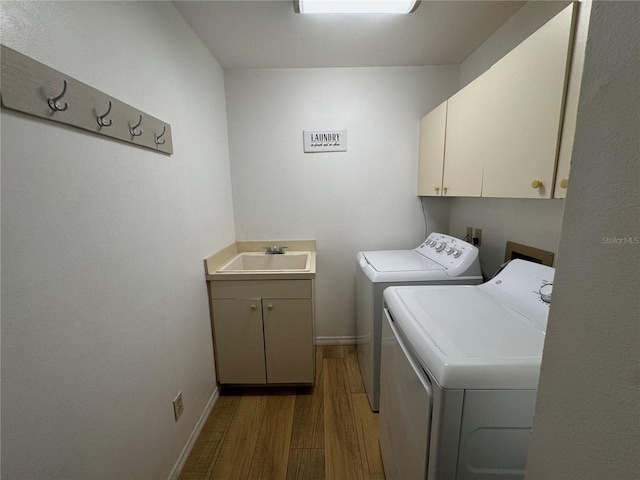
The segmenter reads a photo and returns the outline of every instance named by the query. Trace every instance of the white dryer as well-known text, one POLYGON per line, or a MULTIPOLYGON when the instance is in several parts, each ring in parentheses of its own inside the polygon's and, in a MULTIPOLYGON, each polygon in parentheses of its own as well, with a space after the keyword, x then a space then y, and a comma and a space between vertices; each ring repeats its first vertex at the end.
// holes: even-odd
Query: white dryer
POLYGON ((380 446, 387 479, 467 480, 472 479, 523 479, 535 407, 536 394, 554 273, 553 268, 522 260, 513 260, 489 282, 479 286, 391 287, 384 292, 385 318, 382 335, 382 359, 380 417, 380 446))
POLYGON ((356 337, 358 358, 363 381, 372 411, 377 412, 379 408, 380 382, 380 344, 382 324, 382 294, 386 287, 404 285, 481 284, 483 280, 480 267, 477 248, 468 243, 454 237, 439 233, 431 233, 424 242, 415 249, 404 250, 366 251, 357 253, 356 295, 357 303, 356 337))

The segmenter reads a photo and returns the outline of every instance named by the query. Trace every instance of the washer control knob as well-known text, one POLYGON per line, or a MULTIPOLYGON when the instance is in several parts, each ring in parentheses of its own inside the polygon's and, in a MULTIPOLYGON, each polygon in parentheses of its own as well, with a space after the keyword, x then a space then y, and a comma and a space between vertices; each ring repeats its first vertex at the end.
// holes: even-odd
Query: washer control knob
POLYGON ((453 255, 454 258, 457 258, 461 256, 462 255, 462 251, 458 250, 454 250, 453 255))
POLYGON ((541 298, 545 303, 549 303, 551 302, 552 290, 552 284, 546 284, 542 286, 541 286, 539 290, 539 293, 541 298))
POLYGON ((454 248, 450 246, 451 247, 446 248, 446 252, 449 256, 450 255, 455 251, 455 248, 454 248))
POLYGON ((446 243, 442 242, 438 242, 437 246, 435 247, 436 251, 436 252, 440 252, 444 250, 446 247, 446 243))

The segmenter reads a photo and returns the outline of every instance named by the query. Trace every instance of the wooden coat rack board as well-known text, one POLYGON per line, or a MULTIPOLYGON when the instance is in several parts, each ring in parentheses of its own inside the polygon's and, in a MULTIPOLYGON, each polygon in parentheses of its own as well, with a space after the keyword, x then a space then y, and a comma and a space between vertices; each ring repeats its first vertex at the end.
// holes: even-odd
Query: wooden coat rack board
POLYGON ((3 45, 1 45, 1 81, 0 96, 4 107, 39 117, 44 119, 69 125, 169 155, 173 153, 171 126, 160 120, 60 72, 3 45))

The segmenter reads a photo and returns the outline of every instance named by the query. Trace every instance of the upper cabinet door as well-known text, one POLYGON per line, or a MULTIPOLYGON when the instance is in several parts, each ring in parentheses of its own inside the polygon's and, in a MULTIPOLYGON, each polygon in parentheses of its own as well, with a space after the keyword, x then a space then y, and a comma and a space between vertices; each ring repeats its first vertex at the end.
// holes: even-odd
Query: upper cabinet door
POLYGON ((491 68, 491 89, 490 96, 492 125, 491 140, 485 161, 482 196, 491 197, 550 198, 554 188, 554 177, 564 104, 564 99, 575 5, 571 5, 564 10, 504 57, 491 68))
POLYGON ((491 130, 489 122, 490 114, 490 105, 488 100, 490 93, 492 72, 489 70, 462 89, 448 100, 445 157, 442 189, 445 196, 481 196, 482 190, 483 164, 486 160, 491 130))
POLYGON ((442 196, 442 185, 443 169, 445 146, 445 132, 447 117, 447 103, 446 101, 430 112, 421 119, 420 128, 419 160, 418 171, 418 196, 442 196))
POLYGON ((576 126, 578 103, 581 86, 587 37, 591 6, 585 3, 578 3, 576 13, 577 17, 568 80, 562 131, 556 173, 555 185, 553 198, 565 198, 568 186, 572 152, 576 126))

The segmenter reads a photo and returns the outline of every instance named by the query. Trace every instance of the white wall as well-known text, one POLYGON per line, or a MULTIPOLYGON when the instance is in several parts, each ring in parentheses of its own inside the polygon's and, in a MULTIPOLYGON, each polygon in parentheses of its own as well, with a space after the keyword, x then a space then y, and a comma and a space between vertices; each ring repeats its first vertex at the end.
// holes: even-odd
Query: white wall
POLYGON ((174 153, 171 157, 2 109, 2 478, 167 479, 215 389, 215 378, 203 258, 235 240, 222 70, 170 2, 2 2, 2 43, 172 124, 174 153), (172 400, 182 390, 186 411, 177 423, 173 419, 172 400))
POLYGON ((557 253, 560 239, 562 218, 565 200, 561 199, 545 200, 527 199, 479 198, 453 198, 451 202, 451 214, 448 233, 459 238, 465 238, 467 226, 482 229, 482 242, 479 247, 481 266, 484 274, 489 277, 493 276, 504 261, 506 242, 512 241, 557 253))
POLYGON ((527 473, 527 480, 557 479, 640 479, 640 414, 638 401, 640 397, 640 341, 639 330, 640 308, 639 282, 640 276, 640 57, 640 2, 593 2, 571 171, 572 181, 582 187, 568 189, 560 252, 543 358, 527 473))
POLYGON ((419 118, 454 93, 458 86, 458 66, 439 67, 232 70, 225 71, 235 219, 238 240, 277 239, 316 239, 318 253, 316 289, 316 337, 323 341, 353 340, 355 333, 355 253, 364 250, 415 247, 424 237, 424 222, 419 200, 416 196, 419 118), (348 152, 303 154, 302 130, 326 130, 347 128, 348 152))
MULTIPOLYGON (((494 274, 504 259, 505 249, 507 240, 532 246, 557 253, 560 240, 561 224, 564 205, 564 200, 545 200, 466 198, 451 198, 451 209, 449 225, 449 233, 454 236, 464 238, 467 226, 483 229, 480 251, 480 258, 484 274, 490 276, 494 274)), ((496 62, 563 9, 570 2, 558 1, 533 1, 527 3, 508 21, 460 65, 460 83, 461 89, 489 68, 496 62)), ((576 184, 572 178, 572 185, 576 184)))

